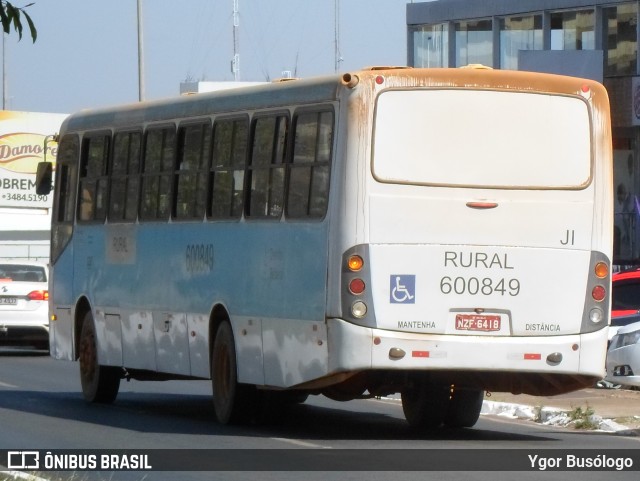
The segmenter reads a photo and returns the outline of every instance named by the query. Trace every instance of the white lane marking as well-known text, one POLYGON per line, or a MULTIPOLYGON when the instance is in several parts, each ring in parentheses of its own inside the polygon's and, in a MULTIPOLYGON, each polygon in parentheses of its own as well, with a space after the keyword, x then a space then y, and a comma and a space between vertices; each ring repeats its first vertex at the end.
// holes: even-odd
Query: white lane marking
POLYGON ((18 386, 6 383, 0 382, 0 387, 13 388, 17 388, 18 386))
POLYGON ((300 446, 312 448, 329 449, 332 447, 320 445, 299 440, 286 438, 274 438, 276 437, 270 439, 299 446, 300 446))

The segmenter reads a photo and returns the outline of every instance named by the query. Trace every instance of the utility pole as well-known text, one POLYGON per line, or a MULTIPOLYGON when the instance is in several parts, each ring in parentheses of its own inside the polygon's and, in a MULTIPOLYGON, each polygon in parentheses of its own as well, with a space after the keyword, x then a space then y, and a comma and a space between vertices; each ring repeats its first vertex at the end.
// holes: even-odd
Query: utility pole
POLYGON ((234 81, 239 81, 240 77, 240 70, 239 39, 239 0, 233 0, 233 42, 234 54, 231 65, 231 70, 234 76, 234 81))
POLYGON ((7 62, 6 61, 6 35, 3 31, 2 36, 2 79, 3 91, 2 106, 2 110, 6 110, 8 101, 8 83, 6 71, 7 62))
POLYGON ((334 41, 335 49, 334 53, 335 61, 335 65, 334 67, 336 74, 339 70, 340 64, 343 60, 340 53, 340 44, 339 33, 340 29, 339 20, 339 0, 334 0, 334 41))
POLYGON ((137 23, 138 45, 138 79, 139 101, 145 101, 144 76, 144 63, 143 40, 143 30, 142 7, 142 0, 137 0, 137 23))

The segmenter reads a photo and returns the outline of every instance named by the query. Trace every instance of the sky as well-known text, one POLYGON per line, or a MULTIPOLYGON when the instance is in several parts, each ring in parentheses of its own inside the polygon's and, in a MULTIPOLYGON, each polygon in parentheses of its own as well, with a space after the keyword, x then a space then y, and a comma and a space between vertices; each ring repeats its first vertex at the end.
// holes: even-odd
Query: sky
MULTIPOLYGON (((35 1, 28 9, 38 31, 37 41, 33 44, 26 30, 21 41, 13 30, 5 39, 3 62, 6 110, 65 113, 138 101, 138 45, 137 0, 13 0, 14 5, 19 6, 35 1)), ((233 54, 233 0, 142 0, 144 79, 144 99, 151 100, 179 95, 180 82, 201 80, 212 81, 234 80, 231 65, 233 54)), ((241 81, 266 81, 282 77, 282 71, 289 71, 297 77, 334 74, 336 61, 335 48, 336 31, 335 12, 336 0, 236 0, 238 5, 238 50, 241 81)), ((339 72, 375 65, 407 65, 406 5, 412 0, 338 0, 339 12, 338 32, 340 57, 339 72)))

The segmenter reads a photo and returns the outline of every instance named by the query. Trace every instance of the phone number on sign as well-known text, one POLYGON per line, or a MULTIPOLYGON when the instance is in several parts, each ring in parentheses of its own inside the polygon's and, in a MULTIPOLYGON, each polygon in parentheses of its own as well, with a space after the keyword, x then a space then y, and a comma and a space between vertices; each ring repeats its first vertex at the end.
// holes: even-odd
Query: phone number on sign
POLYGON ((489 296, 495 294, 504 296, 507 295, 514 297, 520 293, 520 281, 514 278, 508 279, 502 278, 498 279, 469 277, 471 278, 444 276, 440 282, 440 289, 443 294, 456 294, 460 295, 464 294, 489 296))
POLYGON ((28 194, 3 194, 2 197, 3 199, 17 201, 26 201, 31 202, 38 201, 43 202, 48 200, 48 196, 44 195, 28 194))

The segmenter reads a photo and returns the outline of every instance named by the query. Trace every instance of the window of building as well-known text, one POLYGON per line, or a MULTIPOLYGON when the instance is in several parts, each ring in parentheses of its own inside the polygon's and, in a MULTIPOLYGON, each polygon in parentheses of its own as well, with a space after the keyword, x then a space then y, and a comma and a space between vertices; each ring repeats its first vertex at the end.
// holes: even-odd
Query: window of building
POLYGON ((413 66, 418 67, 431 67, 435 68, 448 67, 448 24, 440 24, 436 25, 428 25, 422 26, 413 31, 413 39, 414 61, 413 66))
POLYGON ((456 22, 455 29, 456 66, 460 67, 470 64, 481 64, 492 67, 493 65, 493 45, 492 20, 475 20, 469 21, 456 22))
POLYGON ((211 128, 208 121, 195 124, 180 126, 178 137, 178 156, 176 170, 176 191, 174 216, 178 219, 203 219, 207 205, 207 194, 209 170, 209 159, 211 143, 211 128))
POLYGON ((144 162, 142 180, 140 215, 143 220, 168 219, 171 211, 171 199, 173 183, 176 133, 174 126, 160 128, 156 127, 148 129, 146 133, 146 141, 144 149, 144 162))
POLYGON ((264 217, 279 218, 283 212, 284 184, 284 165, 286 150, 288 119, 285 115, 272 115, 256 118, 253 125, 252 147, 250 163, 248 170, 250 189, 246 214, 252 217, 264 217))
POLYGON ((518 70, 518 59, 519 51, 524 50, 541 50, 543 46, 542 15, 533 15, 531 16, 524 16, 504 18, 500 20, 500 68, 518 70))
POLYGON ((110 135, 102 133, 88 135, 83 139, 81 156, 79 214, 79 221, 104 221, 107 208, 107 188, 108 182, 107 171, 109 148, 110 135))
POLYGON ((139 192, 141 137, 141 132, 119 132, 115 134, 113 144, 109 209, 109 220, 113 222, 120 222, 125 221, 132 222, 136 220, 139 192))
POLYGON ((595 14, 593 10, 583 10, 581 11, 568 11, 552 13, 550 17, 551 23, 551 50, 591 50, 595 49, 595 14))
POLYGON ((620 264, 636 264, 638 257, 637 212, 636 203, 638 202, 636 182, 638 169, 637 168, 635 142, 630 139, 613 138, 613 145, 614 216, 614 233, 613 252, 614 262, 620 264))
POLYGON ((242 215, 245 171, 247 151, 249 123, 247 118, 217 120, 214 125, 212 172, 212 193, 209 214, 210 218, 238 218, 242 215))
POLYGON ((326 211, 328 200, 330 163, 333 139, 333 111, 301 113, 294 118, 294 135, 293 160, 290 166, 287 200, 287 217, 310 217, 319 218, 323 217, 326 211))
POLYGON ((605 62, 605 75, 609 76, 624 75, 635 75, 637 67, 637 34, 638 6, 636 2, 603 9, 603 22, 605 31, 603 37, 603 49, 606 57, 605 62))

